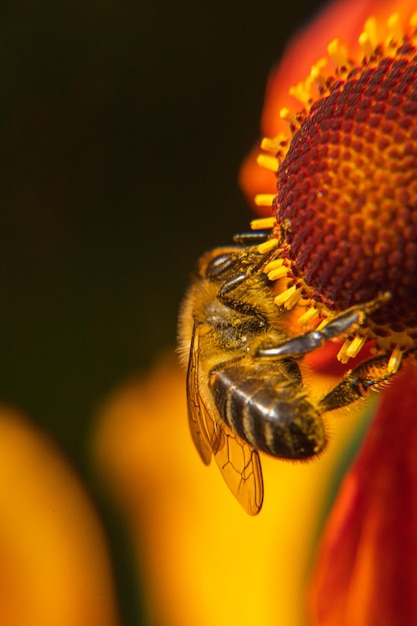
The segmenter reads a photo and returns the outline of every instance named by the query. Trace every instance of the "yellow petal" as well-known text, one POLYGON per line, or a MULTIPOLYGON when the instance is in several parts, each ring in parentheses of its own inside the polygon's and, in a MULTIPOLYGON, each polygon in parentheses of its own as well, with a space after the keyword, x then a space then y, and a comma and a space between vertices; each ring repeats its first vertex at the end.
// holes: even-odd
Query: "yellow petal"
POLYGON ((262 513, 254 519, 246 515, 227 489, 214 463, 208 468, 202 464, 192 443, 187 424, 184 374, 177 369, 172 357, 161 362, 147 379, 132 382, 114 394, 103 410, 96 439, 96 454, 103 473, 125 513, 134 539, 150 613, 157 623, 166 626, 228 626, 232 624, 270 626, 301 626, 303 622, 303 591, 305 575, 321 509, 336 460, 358 419, 351 412, 344 418, 331 418, 331 444, 325 455, 313 462, 294 464, 262 456, 266 494, 262 513))
POLYGON ((26 421, 10 411, 2 410, 0 414, 0 623, 10 626, 114 626, 118 624, 109 562, 102 528, 93 507, 80 482, 51 443, 26 421))

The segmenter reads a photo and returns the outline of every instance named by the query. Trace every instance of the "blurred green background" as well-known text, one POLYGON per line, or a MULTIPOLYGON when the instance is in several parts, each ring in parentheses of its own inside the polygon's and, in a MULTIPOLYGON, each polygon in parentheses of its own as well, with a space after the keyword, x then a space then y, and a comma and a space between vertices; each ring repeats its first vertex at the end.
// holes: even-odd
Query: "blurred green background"
MULTIPOLYGON (((175 344, 177 309, 197 256, 206 249, 230 242, 232 233, 246 229, 250 213, 236 183, 240 162, 259 136, 259 120, 267 76, 291 34, 309 18, 321 3, 316 0, 290 2, 258 0, 194 2, 190 0, 139 2, 123 0, 14 0, 0 3, 0 165, 1 187, 0 267, 1 277, 0 332, 0 401, 21 409, 53 436, 94 492, 94 483, 88 461, 89 431, 96 407, 104 397, 134 372, 144 371, 161 349, 175 344)), ((138 624, 142 618, 134 610, 134 582, 126 580, 129 548, 124 545, 116 514, 96 495, 113 547, 123 625, 138 624)))

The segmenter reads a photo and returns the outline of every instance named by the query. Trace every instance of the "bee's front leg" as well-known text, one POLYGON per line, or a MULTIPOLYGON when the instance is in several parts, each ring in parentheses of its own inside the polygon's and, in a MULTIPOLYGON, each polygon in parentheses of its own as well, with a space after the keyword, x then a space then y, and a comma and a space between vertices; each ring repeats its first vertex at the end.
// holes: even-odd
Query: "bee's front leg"
POLYGON ((256 356, 265 357, 284 357, 292 356, 294 357, 304 355, 322 346, 329 340, 343 335, 356 326, 361 326, 365 320, 367 314, 378 308, 381 304, 389 299, 389 294, 383 294, 378 298, 371 302, 351 308, 341 313, 332 319, 320 329, 311 330, 290 339, 281 344, 281 345, 258 349, 256 356))

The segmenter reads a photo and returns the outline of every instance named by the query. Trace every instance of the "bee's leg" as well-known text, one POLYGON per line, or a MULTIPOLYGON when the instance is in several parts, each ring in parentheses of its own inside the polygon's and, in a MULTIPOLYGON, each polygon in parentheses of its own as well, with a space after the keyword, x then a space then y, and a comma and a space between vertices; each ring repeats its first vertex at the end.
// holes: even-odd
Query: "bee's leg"
POLYGON ((339 384, 338 384, 327 394, 320 400, 319 407, 325 412, 346 406, 361 398, 364 398, 372 388, 376 389, 391 378, 398 371, 398 367, 393 371, 389 366, 390 355, 383 355, 368 359, 355 368, 347 372, 339 384))
POLYGON ((389 298, 389 294, 383 294, 377 299, 364 305, 353 307, 343 312, 335 317, 322 328, 309 331, 290 339, 282 344, 277 346, 258 349, 256 356, 265 357, 300 356, 308 353, 322 346, 329 340, 342 335, 347 332, 353 327, 362 325, 367 315, 378 307, 389 298))
MULTIPOLYGON (((241 255, 239 261, 239 265, 245 269, 226 281, 219 290, 218 297, 221 301, 230 306, 234 299, 229 294, 237 288, 244 282, 259 272, 260 270, 266 263, 276 252, 275 246, 267 249, 264 253, 260 252, 258 246, 252 246, 244 250, 241 255)), ((267 282, 267 275, 262 273, 260 277, 263 283, 267 282)))
POLYGON ((271 231, 269 230, 257 231, 241 233, 234 235, 233 240, 236 243, 243 246, 251 246, 262 243, 268 240, 271 231))
MULTIPOLYGON (((250 226, 252 231, 236 234, 234 237, 234 242, 244 246, 251 246, 255 244, 259 244, 268 240, 272 233, 273 229, 277 227, 276 217, 270 216, 272 217, 260 218, 252 220, 250 226)), ((273 196, 269 198, 271 205, 273 196)))

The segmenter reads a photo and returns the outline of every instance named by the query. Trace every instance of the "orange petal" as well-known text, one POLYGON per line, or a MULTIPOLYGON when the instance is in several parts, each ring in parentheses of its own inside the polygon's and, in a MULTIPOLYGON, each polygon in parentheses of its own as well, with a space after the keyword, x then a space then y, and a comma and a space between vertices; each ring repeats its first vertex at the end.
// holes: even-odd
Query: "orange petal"
POLYGON ((96 514, 81 484, 50 443, 25 421, 10 411, 1 410, 0 415, 0 620, 2 624, 17 626, 114 626, 118 625, 109 561, 102 529, 96 514))
POLYGON ((373 623, 382 626, 392 626, 417 624, 417 597, 415 590, 417 575, 417 432, 415 395, 417 386, 417 366, 408 366, 385 393, 357 461, 346 476, 327 524, 318 554, 311 590, 312 623, 316 626, 368 626, 373 623))

